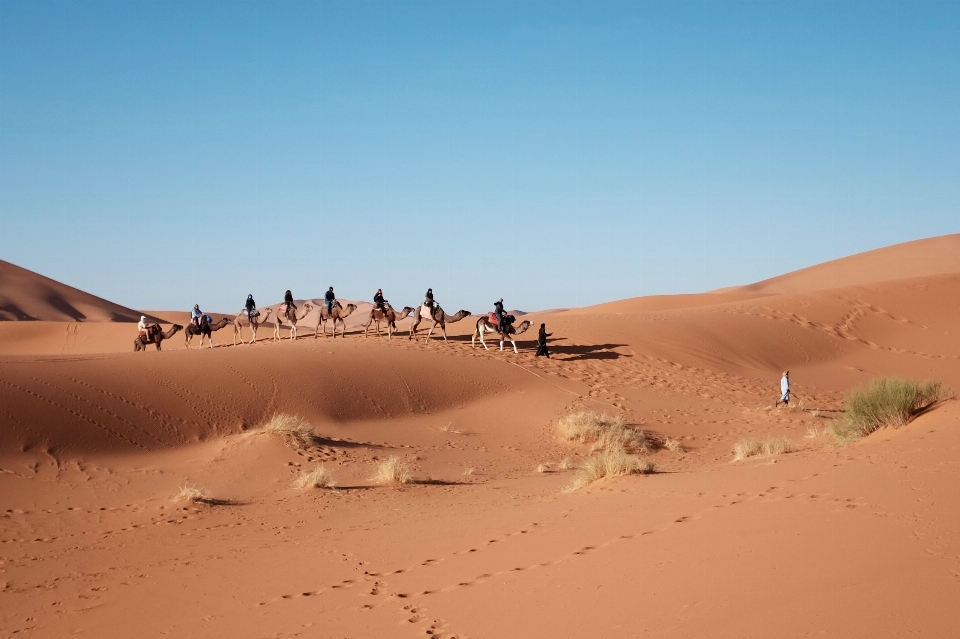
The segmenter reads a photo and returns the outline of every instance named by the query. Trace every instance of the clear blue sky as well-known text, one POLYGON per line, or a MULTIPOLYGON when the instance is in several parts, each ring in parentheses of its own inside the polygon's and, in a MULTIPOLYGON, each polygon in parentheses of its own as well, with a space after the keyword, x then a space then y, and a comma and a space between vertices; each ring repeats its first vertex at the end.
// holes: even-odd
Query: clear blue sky
POLYGON ((299 297, 318 296, 331 284, 342 298, 367 299, 381 286, 394 304, 414 304, 431 285, 446 309, 485 310, 501 295, 512 309, 576 306, 646 294, 695 292, 757 280, 836 257, 906 240, 960 231, 960 2, 306 2, 2 2, 0 6, 0 258, 135 308, 237 310, 249 291, 262 304, 278 301, 287 287, 299 297))

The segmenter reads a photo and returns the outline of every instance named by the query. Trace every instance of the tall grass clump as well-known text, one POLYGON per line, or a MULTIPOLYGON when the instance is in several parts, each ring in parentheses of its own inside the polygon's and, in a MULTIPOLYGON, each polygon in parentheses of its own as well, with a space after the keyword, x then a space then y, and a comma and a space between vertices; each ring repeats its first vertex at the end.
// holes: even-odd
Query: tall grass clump
POLYGON ((565 416, 558 421, 558 429, 561 435, 565 440, 592 444, 594 450, 614 450, 621 449, 625 450, 646 451, 652 447, 652 442, 643 431, 626 426, 622 417, 603 415, 590 411, 584 411, 565 416))
POLYGON ((335 482, 330 471, 322 464, 310 471, 305 471, 299 475, 294 482, 294 486, 299 489, 316 488, 331 488, 335 487, 335 482))
POLYGON ((648 474, 654 472, 655 466, 653 462, 628 453, 621 449, 601 451, 590 457, 578 468, 573 477, 572 483, 564 490, 568 492, 573 492, 603 478, 621 476, 631 474, 648 474))
POLYGON ((380 484, 406 484, 412 481, 412 472, 408 464, 396 456, 392 456, 385 460, 379 463, 371 480, 380 484))
POLYGON ((878 378, 865 388, 854 389, 847 398, 844 417, 831 423, 830 430, 838 444, 845 445, 858 440, 881 428, 889 426, 898 427, 906 424, 918 414, 947 396, 940 382, 934 381, 920 383, 912 380, 897 378, 878 378))
POLYGON ((302 417, 281 413, 276 413, 267 421, 261 427, 262 432, 273 434, 279 437, 290 447, 303 450, 316 446, 317 438, 309 422, 302 417))
POLYGON ((738 461, 756 456, 776 456, 788 453, 792 451, 793 447, 789 440, 785 438, 771 438, 766 440, 746 439, 738 441, 734 446, 734 461, 738 461))

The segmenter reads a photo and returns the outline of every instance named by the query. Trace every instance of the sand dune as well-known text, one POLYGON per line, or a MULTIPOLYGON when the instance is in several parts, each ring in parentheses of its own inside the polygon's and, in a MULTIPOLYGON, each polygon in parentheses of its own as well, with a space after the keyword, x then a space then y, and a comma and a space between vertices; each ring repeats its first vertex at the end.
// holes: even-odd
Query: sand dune
POLYGON ((138 322, 142 313, 116 304, 4 261, 0 260, 0 320, 35 320, 57 322, 107 321, 116 322, 138 322))
POLYGON ((809 267, 743 287, 740 291, 764 294, 799 293, 910 278, 960 273, 960 233, 908 242, 865 252, 809 267))
MULTIPOLYGON (((952 636, 960 625, 960 518, 951 506, 960 496, 960 404, 947 400, 905 427, 883 431, 840 449, 824 433, 850 388, 883 374, 938 380, 960 389, 960 269, 954 265, 957 235, 873 251, 727 292, 637 299, 525 316, 553 332, 551 360, 532 357, 534 330, 519 337, 520 354, 470 347, 473 317, 448 326, 449 340, 408 341, 405 324, 394 339, 359 336, 370 305, 354 312, 346 339, 315 338, 309 317, 299 340, 232 346, 232 328, 216 333, 217 349, 186 350, 179 335, 161 352, 132 353, 130 325, 86 322, 9 322, 0 324, 0 496, 6 505, 0 516, 0 634, 33 637, 89 636, 534 637, 845 637, 952 636), (659 468, 653 475, 605 479, 577 492, 564 492, 591 446, 560 441, 556 420, 584 409, 620 415, 662 444, 645 455, 659 468), (319 436, 314 446, 297 450, 256 427, 277 412, 301 415, 319 436), (732 462, 738 439, 787 437, 794 453, 732 462), (416 482, 400 489, 371 481, 377 464, 392 455, 410 464, 416 482), (333 473, 337 490, 297 490, 292 482, 321 462, 333 473), (790 369, 795 399, 789 408, 773 408, 781 370, 790 369), (219 506, 170 501, 185 484, 202 488, 219 506)), ((155 312, 169 322, 180 315, 155 312)))

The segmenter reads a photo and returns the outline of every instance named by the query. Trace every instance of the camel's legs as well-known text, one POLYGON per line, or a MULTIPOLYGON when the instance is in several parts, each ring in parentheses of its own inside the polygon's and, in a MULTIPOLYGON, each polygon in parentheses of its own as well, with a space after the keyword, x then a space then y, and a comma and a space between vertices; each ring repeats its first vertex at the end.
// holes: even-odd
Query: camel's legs
POLYGON ((517 353, 518 353, 517 347, 515 342, 512 337, 509 337, 510 341, 513 347, 514 352, 517 353))
POLYGON ((489 349, 485 342, 483 335, 485 331, 485 328, 481 325, 478 330, 481 343, 485 349, 485 350, 489 350, 489 349))

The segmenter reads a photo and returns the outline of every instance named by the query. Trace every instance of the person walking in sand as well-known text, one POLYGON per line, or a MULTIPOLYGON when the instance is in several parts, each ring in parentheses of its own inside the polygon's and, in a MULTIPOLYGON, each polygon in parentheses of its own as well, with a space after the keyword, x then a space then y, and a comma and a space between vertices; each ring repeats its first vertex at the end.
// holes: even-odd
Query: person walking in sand
POLYGON ((778 407, 781 403, 788 406, 790 398, 790 390, 789 371, 784 371, 781 380, 781 398, 776 402, 775 407, 778 407))
POLYGON ((536 354, 537 357, 542 356, 550 357, 547 345, 547 338, 551 336, 552 334, 546 332, 545 323, 541 323, 538 336, 538 346, 536 354))

